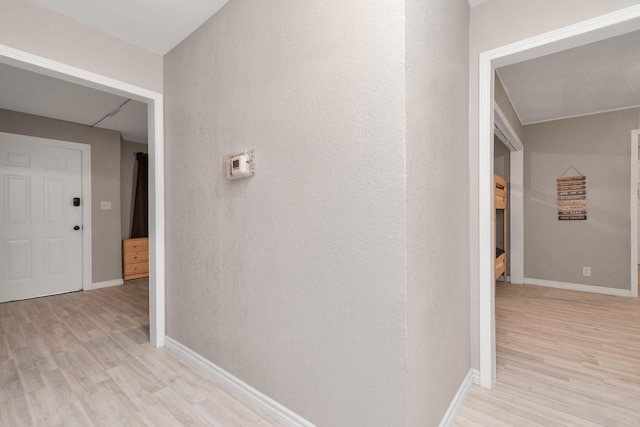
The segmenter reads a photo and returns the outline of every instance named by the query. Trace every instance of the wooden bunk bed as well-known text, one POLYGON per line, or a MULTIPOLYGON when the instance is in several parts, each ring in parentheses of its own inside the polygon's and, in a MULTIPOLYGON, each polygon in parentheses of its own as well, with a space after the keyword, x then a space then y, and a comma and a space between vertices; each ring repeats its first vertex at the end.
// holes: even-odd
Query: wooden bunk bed
POLYGON ((506 283, 507 269, 507 185, 506 181, 498 175, 494 175, 494 246, 496 255, 495 260, 495 279, 497 280, 500 276, 504 275, 506 283), (497 218, 499 209, 503 211, 503 240, 502 244, 503 248, 498 247, 497 236, 497 218))

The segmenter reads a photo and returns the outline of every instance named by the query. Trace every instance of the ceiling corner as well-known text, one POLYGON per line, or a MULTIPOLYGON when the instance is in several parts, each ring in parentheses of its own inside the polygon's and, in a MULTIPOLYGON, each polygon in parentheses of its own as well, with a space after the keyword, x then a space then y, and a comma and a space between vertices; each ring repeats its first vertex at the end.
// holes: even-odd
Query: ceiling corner
POLYGON ((471 8, 481 5, 491 0, 468 0, 468 3, 471 8))

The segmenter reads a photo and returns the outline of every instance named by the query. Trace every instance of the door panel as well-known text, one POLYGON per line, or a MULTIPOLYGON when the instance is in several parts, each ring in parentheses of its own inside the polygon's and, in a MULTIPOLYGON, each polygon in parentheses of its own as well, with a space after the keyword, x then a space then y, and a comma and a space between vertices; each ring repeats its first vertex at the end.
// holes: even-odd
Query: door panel
POLYGON ((5 197, 3 201, 7 212, 7 222, 12 224, 22 223, 27 225, 30 221, 30 197, 31 181, 29 176, 5 176, 5 197))
POLYGON ((5 165, 10 166, 15 166, 30 167, 30 154, 25 152, 8 152, 6 158, 5 165))
POLYGON ((65 181, 58 178, 45 178, 45 186, 44 190, 45 198, 45 221, 48 223, 63 223, 66 217, 65 212, 65 205, 64 200, 65 190, 64 192, 65 181))
POLYGON ((67 247, 67 241, 63 238, 47 238, 45 241, 45 276, 53 276, 67 273, 68 264, 66 259, 67 247))
POLYGON ((7 250, 9 261, 8 278, 13 281, 29 279, 31 278, 31 242, 27 239, 20 240, 7 240, 7 250))
POLYGON ((0 210, 0 278, 0 301, 9 301, 78 290, 82 289, 82 206, 73 206, 73 198, 82 195, 82 157, 80 149, 61 148, 41 140, 30 142, 6 139, 0 134, 0 172, 3 184, 0 190, 0 200, 5 208, 0 210), (74 226, 79 226, 79 230, 74 230, 74 226))

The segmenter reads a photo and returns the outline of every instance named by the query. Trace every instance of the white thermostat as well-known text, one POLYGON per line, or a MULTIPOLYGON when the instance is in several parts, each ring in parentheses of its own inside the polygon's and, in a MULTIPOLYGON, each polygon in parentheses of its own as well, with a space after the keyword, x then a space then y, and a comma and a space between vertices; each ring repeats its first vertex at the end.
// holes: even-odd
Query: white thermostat
POLYGON ((231 180, 255 175, 254 162, 255 161, 254 150, 246 150, 238 153, 227 155, 224 158, 225 177, 231 180))

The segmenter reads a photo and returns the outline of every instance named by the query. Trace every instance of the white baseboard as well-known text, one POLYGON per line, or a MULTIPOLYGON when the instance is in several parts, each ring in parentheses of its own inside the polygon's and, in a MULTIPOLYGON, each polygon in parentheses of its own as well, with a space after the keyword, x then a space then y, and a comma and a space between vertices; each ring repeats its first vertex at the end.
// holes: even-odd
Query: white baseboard
POLYGON ((92 290, 96 289, 109 287, 121 285, 124 283, 123 279, 116 279, 107 281, 100 282, 96 282, 91 284, 87 287, 84 288, 84 290, 92 290))
POLYGON ((629 290, 604 287, 589 285, 561 282, 530 278, 524 277, 524 283, 527 284, 562 289, 580 291, 618 296, 631 297, 631 291, 629 290))
POLYGON ((474 369, 470 369, 461 384, 457 392, 449 406, 439 425, 441 427, 449 427, 454 425, 458 414, 464 402, 469 391, 474 384, 479 384, 479 371, 474 369))
POLYGON ((473 384, 480 385, 480 375, 479 370, 475 369, 472 369, 472 378, 473 384))
POLYGON ((215 364, 172 338, 165 336, 165 347, 179 358, 214 380, 222 387, 234 396, 260 412, 271 418, 284 426, 299 427, 313 427, 314 425, 297 414, 252 387, 215 364))

